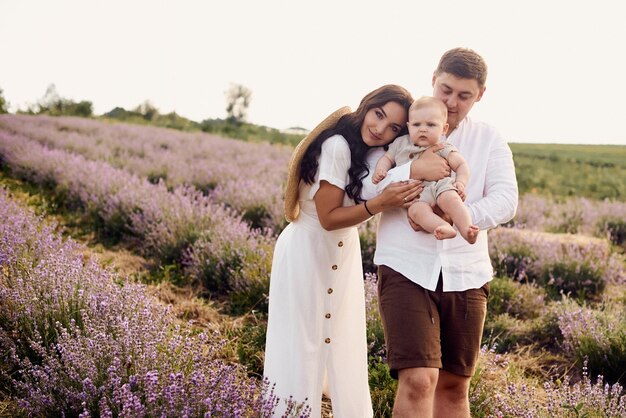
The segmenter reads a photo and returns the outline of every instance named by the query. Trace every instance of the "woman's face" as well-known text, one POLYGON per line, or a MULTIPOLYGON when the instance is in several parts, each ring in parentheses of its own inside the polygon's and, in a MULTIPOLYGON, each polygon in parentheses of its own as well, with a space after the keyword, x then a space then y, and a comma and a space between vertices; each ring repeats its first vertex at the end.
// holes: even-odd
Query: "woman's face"
POLYGON ((398 103, 391 101, 380 107, 376 107, 372 108, 367 112, 361 127, 361 136, 365 144, 371 147, 382 146, 389 143, 398 136, 407 121, 407 113, 404 107, 398 103))

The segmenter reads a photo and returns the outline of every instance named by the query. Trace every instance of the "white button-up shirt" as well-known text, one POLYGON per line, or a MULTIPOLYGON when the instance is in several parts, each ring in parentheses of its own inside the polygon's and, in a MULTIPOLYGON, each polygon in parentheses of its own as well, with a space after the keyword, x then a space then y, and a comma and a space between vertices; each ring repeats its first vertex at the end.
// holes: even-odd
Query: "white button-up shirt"
MULTIPOLYGON (((456 146, 469 164, 471 175, 465 190, 467 197, 465 203, 469 210, 474 224, 481 228, 476 243, 472 245, 465 241, 459 233, 454 239, 437 240, 432 234, 414 231, 409 224, 406 209, 398 208, 383 212, 378 226, 377 245, 374 261, 377 265, 386 265, 424 288, 434 291, 441 271, 444 291, 461 291, 480 287, 492 279, 493 273, 488 251, 487 230, 512 219, 517 209, 518 191, 511 150, 501 135, 490 125, 466 117, 449 136, 442 139, 456 146)), ((378 190, 371 182, 371 175, 364 180, 363 196, 368 198, 381 191, 388 182, 406 180, 410 174, 410 162, 389 171, 386 180, 380 183, 378 190)), ((370 168, 374 166, 382 151, 373 151, 369 157, 370 168)))

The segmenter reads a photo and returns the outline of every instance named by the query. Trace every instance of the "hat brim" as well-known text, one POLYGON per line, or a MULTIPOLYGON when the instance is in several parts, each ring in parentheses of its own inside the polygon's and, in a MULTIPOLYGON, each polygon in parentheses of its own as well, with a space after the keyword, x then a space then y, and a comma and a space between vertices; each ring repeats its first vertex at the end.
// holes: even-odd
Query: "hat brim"
POLYGON ((351 112, 351 108, 346 106, 339 109, 334 112, 327 117, 320 123, 298 144, 294 150, 289 164, 288 175, 285 192, 284 211, 286 220, 290 222, 296 220, 300 212, 299 203, 299 187, 301 171, 301 165, 304 154, 312 142, 324 131, 335 126, 341 117, 351 112))

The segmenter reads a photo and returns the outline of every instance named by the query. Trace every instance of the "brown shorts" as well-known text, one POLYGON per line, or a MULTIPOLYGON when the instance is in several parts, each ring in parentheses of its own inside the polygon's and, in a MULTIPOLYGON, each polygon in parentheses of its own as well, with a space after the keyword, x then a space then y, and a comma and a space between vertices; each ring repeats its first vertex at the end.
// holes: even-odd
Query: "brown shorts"
POLYGON ((391 376, 397 379, 399 369, 419 367, 439 368, 461 376, 472 376, 479 353, 489 291, 489 282, 480 288, 454 292, 443 292, 441 274, 436 290, 432 291, 423 288, 387 266, 381 265, 378 270, 378 283, 379 305, 385 333, 389 366, 391 370, 391 376))

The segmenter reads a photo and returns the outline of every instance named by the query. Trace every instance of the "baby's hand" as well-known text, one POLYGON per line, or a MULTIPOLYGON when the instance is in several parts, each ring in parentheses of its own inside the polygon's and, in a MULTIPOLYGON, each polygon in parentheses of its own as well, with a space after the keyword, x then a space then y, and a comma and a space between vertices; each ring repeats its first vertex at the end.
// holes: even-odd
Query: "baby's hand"
POLYGON ((454 187, 456 188, 458 193, 462 200, 463 201, 465 201, 466 197, 465 190, 465 185, 463 182, 457 181, 454 183, 454 187))
POLYGON ((373 184, 377 184, 385 178, 387 174, 387 172, 386 170, 378 169, 374 172, 372 179, 373 184))

